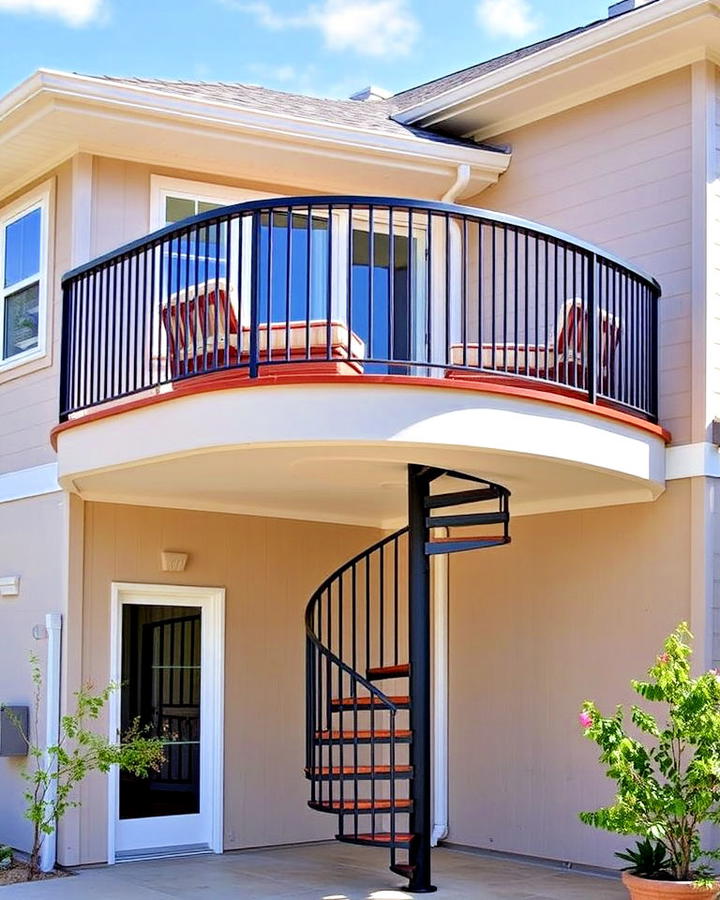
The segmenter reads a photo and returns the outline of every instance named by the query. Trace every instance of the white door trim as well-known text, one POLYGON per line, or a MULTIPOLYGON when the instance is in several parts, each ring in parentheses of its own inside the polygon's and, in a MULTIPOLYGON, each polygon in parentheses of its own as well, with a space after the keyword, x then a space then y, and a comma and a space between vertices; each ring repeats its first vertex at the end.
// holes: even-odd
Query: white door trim
MULTIPOLYGON (((153 603, 186 606, 201 606, 203 610, 203 629, 212 650, 203 663, 203 677, 201 715, 208 723, 224 723, 224 668, 225 588, 113 582, 111 586, 110 655, 109 681, 117 683, 121 680, 121 610, 124 603, 153 603)), ((224 726, 204 728, 202 740, 208 742, 208 761, 209 813, 211 825, 210 848, 215 853, 223 853, 223 808, 224 726)), ((113 765, 108 778, 108 863, 113 864, 116 860, 116 831, 119 777, 117 767, 113 765)), ((120 702, 119 691, 113 691, 109 703, 109 740, 115 740, 120 726, 120 702)))

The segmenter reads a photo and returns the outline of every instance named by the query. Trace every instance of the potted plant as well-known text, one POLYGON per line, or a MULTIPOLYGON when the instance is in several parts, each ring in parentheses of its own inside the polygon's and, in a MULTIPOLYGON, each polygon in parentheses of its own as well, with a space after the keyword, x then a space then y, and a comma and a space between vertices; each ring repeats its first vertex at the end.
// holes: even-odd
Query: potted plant
POLYGON ((701 828, 705 823, 720 825, 720 673, 712 669, 693 679, 690 673, 692 635, 684 622, 665 640, 664 649, 648 671, 648 681, 631 681, 633 689, 644 700, 661 704, 663 723, 646 710, 632 705, 629 716, 636 736, 628 732, 623 709, 620 705, 612 716, 604 717, 593 702, 585 701, 579 719, 587 737, 600 747, 600 762, 618 786, 613 804, 595 811, 579 813, 582 821, 589 825, 623 835, 637 835, 643 838, 636 850, 620 856, 632 863, 623 873, 623 880, 633 900, 667 900, 674 898, 709 900, 720 894, 720 885, 706 861, 720 858, 720 849, 702 847, 701 828))

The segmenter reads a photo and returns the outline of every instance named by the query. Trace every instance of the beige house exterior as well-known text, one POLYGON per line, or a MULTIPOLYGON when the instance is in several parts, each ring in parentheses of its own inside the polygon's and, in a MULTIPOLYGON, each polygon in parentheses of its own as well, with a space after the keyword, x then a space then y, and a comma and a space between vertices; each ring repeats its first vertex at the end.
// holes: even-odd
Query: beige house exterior
MULTIPOLYGON (((0 228, 9 248, 9 228, 30 210, 41 210, 34 347, 8 351, 10 313, 6 311, 0 369, 0 699, 7 704, 30 704, 29 651, 46 663, 47 639, 32 637, 49 612, 62 615, 60 706, 65 711, 82 683, 101 685, 121 674, 123 610, 131 604, 209 605, 203 684, 216 686, 201 734, 213 744, 202 791, 213 793, 204 830, 173 843, 222 850, 326 840, 337 834, 336 819, 307 809, 304 609, 322 579, 407 522, 407 465, 416 464, 469 474, 510 489, 510 546, 436 557, 432 568, 434 632, 433 833, 451 844, 613 869, 618 839, 582 827, 576 813, 607 801, 610 789, 577 725, 578 706, 589 696, 605 709, 630 699, 629 680, 650 665, 664 636, 683 619, 696 635, 698 668, 720 664, 718 483, 720 464, 713 421, 720 416, 719 122, 720 3, 710 0, 656 0, 607 20, 384 100, 308 101, 255 89, 88 77, 41 70, 0 100, 0 228), (359 373, 292 370, 219 382, 195 369, 171 385, 111 394, 60 417, 61 378, 71 378, 67 331, 97 327, 90 304, 63 319, 63 275, 171 223, 168 200, 195 204, 190 212, 278 198, 322 197, 331 229, 333 196, 354 199, 356 221, 368 222, 372 197, 417 202, 416 224, 426 216, 424 270, 434 285, 433 254, 450 258, 458 245, 437 226, 442 216, 509 216, 538 223, 625 261, 658 281, 657 413, 589 395, 556 373, 555 384, 533 384, 529 370, 466 371, 454 378, 419 355, 417 368, 374 364, 371 345, 359 373), (187 553, 184 571, 164 571, 162 553, 187 553)), ((104 862, 157 849, 151 837, 126 836, 115 781, 93 776, 80 789, 81 806, 62 820, 56 858, 66 865, 104 862)), ((31 830, 22 817, 21 757, 0 758, 0 842, 27 849, 31 830)), ((484 297, 483 253, 463 248, 470 295, 484 297)), ((514 244, 513 272, 546 266, 524 238, 514 244)), ((638 365, 654 366, 650 328, 639 342, 638 365)), ((75 385, 90 370, 91 394, 103 380, 76 354, 75 385)), ((162 354, 148 355, 148 373, 169 356, 170 332, 162 354)), ((99 351, 95 363, 127 358, 122 349, 99 351)), ((175 303, 192 286, 189 274, 175 283, 175 303)), ((601 276, 592 301, 610 308, 601 276)), ((113 730, 119 705, 101 725, 113 730)), ((368 345, 361 326, 342 321, 368 345)), ((108 322, 97 334, 113 346, 108 322)), ((414 221, 396 214, 410 236, 414 221)), ((124 334, 136 340, 139 319, 124 334)))

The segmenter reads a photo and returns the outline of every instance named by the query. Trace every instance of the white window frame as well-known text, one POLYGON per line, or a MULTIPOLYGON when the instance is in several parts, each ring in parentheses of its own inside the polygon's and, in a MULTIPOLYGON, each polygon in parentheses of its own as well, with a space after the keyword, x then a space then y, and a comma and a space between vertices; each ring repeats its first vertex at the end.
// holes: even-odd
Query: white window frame
POLYGON ((223 205, 229 205, 256 200, 277 198, 277 194, 200 181, 151 174, 150 209, 150 230, 154 231, 165 226, 165 205, 168 196, 223 205))
POLYGON ((47 182, 35 190, 24 195, 16 201, 0 209, 0 375, 9 370, 17 368, 47 355, 47 334, 48 312, 50 209, 51 203, 51 184, 47 182), (40 246, 40 258, 38 274, 5 288, 4 279, 6 228, 37 209, 41 211, 40 246), (34 283, 38 278, 38 342, 36 346, 6 359, 1 358, 5 335, 5 299, 8 293, 14 293, 34 283))

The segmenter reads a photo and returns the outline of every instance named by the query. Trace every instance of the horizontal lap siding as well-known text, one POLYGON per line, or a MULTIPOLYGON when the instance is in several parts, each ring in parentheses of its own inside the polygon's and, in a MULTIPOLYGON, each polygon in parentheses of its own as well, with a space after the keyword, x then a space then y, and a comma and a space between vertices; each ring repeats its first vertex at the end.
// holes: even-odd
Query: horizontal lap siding
MULTIPOLYGON (((48 314, 51 320, 47 358, 42 367, 30 372, 21 366, 14 372, 0 373, 0 474, 54 462, 55 455, 50 444, 50 431, 57 423, 58 411, 61 322, 61 276, 70 267, 71 203, 71 164, 67 163, 38 181, 54 180, 55 190, 54 228, 50 235, 51 270, 48 291, 48 314)), ((11 203, 31 190, 31 186, 15 195, 11 203)))
MULTIPOLYGON (((224 847, 229 849, 327 839, 336 832, 336 820, 307 809, 308 787, 303 775, 305 711, 304 609, 312 591, 340 564, 381 537, 375 529, 199 512, 91 503, 86 504, 83 633, 83 679, 102 686, 109 677, 109 616, 111 581, 226 587, 225 806, 224 847), (187 569, 177 575, 160 571, 160 553, 167 548, 189 553, 187 569)), ((107 793, 104 779, 92 778, 82 789, 80 862, 103 861, 107 856, 107 793)))
POLYGON ((690 481, 669 482, 668 490, 655 503, 517 518, 512 525, 513 543, 507 548, 455 555, 450 560, 451 616, 450 645, 450 841, 458 844, 615 868, 614 851, 626 847, 625 839, 586 827, 578 819, 578 812, 610 803, 615 789, 597 762, 597 748, 583 737, 577 719, 583 700, 594 699, 606 715, 619 703, 634 702, 629 679, 642 677, 660 649, 664 637, 681 621, 690 617, 690 481))
POLYGON ((514 152, 510 168, 497 185, 474 198, 471 204, 534 219, 601 245, 646 270, 658 279, 664 292, 660 310, 660 413, 662 424, 671 430, 676 444, 690 440, 691 341, 690 318, 691 274, 691 116, 690 69, 684 69, 494 138, 496 142, 509 144, 514 152))

